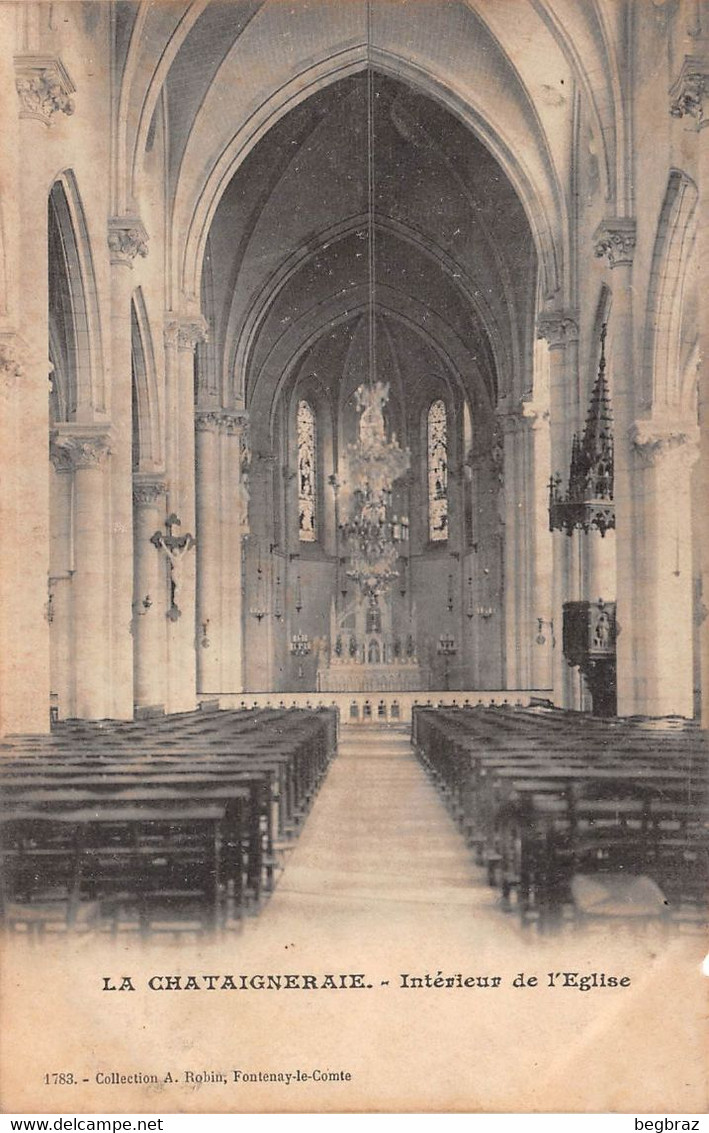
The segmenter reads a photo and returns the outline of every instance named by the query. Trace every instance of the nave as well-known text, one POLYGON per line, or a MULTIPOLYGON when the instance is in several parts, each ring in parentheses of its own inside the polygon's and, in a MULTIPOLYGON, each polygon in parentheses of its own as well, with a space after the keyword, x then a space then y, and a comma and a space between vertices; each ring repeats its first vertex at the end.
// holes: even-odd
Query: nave
POLYGON ((413 752, 409 728, 366 727, 342 729, 338 752, 303 833, 290 854, 274 894, 259 920, 246 928, 254 943, 288 934, 294 925, 305 924, 320 943, 338 946, 351 939, 370 941, 383 937, 392 952, 418 939, 440 944, 443 956, 465 940, 470 948, 519 936, 518 923, 501 910, 497 896, 486 884, 484 871, 476 866, 463 837, 413 752))
POLYGON ((510 938, 510 933, 544 933, 591 924, 701 928, 705 910, 709 852, 705 806, 707 781, 702 732, 683 721, 604 721, 540 706, 414 707, 411 726, 341 725, 336 708, 260 708, 216 712, 213 705, 196 713, 126 724, 63 723, 48 737, 14 737, 2 743, 2 910, 5 927, 39 938, 59 932, 183 936, 239 931, 267 908, 266 923, 286 930, 301 923, 317 929, 318 939, 346 940, 364 930, 413 940, 425 925, 426 936, 463 932, 465 940, 510 938))
POLYGON ((50 738, 17 737, 3 745, 3 888, 5 925, 35 939, 65 931, 146 939, 158 931, 174 942, 220 930, 267 934, 302 921, 337 941, 376 924, 404 940, 426 925, 429 936, 447 923, 490 936, 510 925, 433 787, 413 753, 408 728, 343 728, 333 763, 335 719, 330 711, 272 710, 185 714, 182 718, 100 729, 93 725, 59 726, 50 738), (311 815, 308 809, 327 775, 311 815), (478 917, 485 908, 492 920, 478 917))

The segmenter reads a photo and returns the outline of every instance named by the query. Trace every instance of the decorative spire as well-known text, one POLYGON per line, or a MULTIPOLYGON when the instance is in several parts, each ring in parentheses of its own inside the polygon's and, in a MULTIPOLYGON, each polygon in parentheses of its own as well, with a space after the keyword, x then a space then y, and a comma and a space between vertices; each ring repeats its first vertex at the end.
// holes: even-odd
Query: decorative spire
POLYGON ((564 497, 561 492, 561 479, 558 474, 550 480, 550 530, 565 530, 569 535, 577 528, 587 531, 596 528, 604 535, 607 530, 615 527, 615 516, 613 500, 614 476, 614 464, 611 404, 605 373, 606 368, 605 345, 608 324, 603 324, 600 337, 601 352, 597 377, 591 396, 583 437, 577 434, 573 437, 568 487, 564 497))
POLYGON ((605 372, 606 367, 605 344, 608 324, 604 324, 601 333, 601 354, 597 378, 593 390, 583 438, 582 451, 588 492, 591 498, 613 501, 614 456, 613 452, 612 415, 609 392, 605 372))

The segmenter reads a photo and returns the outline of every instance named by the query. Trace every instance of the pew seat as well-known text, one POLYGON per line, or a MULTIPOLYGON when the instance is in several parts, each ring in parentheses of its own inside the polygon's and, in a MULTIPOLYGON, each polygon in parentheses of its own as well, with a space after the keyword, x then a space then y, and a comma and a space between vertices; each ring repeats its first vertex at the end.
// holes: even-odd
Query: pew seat
POLYGON ((448 808, 505 909, 516 910, 523 924, 535 924, 544 932, 569 920, 591 920, 590 893, 601 894, 594 917, 605 915, 669 919, 685 917, 688 909, 698 922, 705 914, 709 869, 709 828, 706 820, 707 772, 704 735, 687 722, 681 727, 675 719, 665 729, 642 720, 600 720, 541 706, 531 709, 508 706, 453 708, 414 707, 412 731, 416 752, 448 808))
POLYGON ((299 833, 334 754, 337 726, 333 710, 266 710, 196 713, 152 721, 59 725, 49 737, 8 737, 0 746, 0 777, 3 793, 0 815, 3 925, 14 931, 67 931, 94 928, 111 931, 213 931, 236 925, 247 911, 256 911, 273 888, 279 863, 278 848, 299 833))

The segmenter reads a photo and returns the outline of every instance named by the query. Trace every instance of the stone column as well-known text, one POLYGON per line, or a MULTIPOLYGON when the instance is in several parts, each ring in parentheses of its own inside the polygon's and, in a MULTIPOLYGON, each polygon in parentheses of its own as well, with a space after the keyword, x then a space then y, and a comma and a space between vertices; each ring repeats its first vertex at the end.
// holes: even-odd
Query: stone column
POLYGON ((222 636, 222 595, 224 518, 223 494, 226 487, 221 478, 220 435, 225 424, 221 415, 218 411, 198 412, 195 420, 196 430, 196 486, 197 532, 196 562, 197 578, 197 693, 218 693, 226 690, 222 688, 222 658, 224 642, 222 636))
POLYGON ((53 460, 73 470, 74 480, 73 536, 74 544, 73 611, 73 652, 76 715, 83 719, 101 719, 106 717, 112 704, 110 685, 110 654, 108 606, 109 592, 107 529, 107 482, 108 434, 105 427, 69 425, 56 428, 52 438, 53 460))
POLYGON ((147 255, 147 236, 141 223, 136 217, 119 217, 109 220, 108 239, 111 267, 110 413, 111 419, 111 530, 110 563, 111 583, 112 703, 109 714, 118 719, 132 719, 134 690, 132 625, 133 575, 132 454, 133 442, 131 301, 134 257, 147 255))
POLYGON ((636 238, 635 219, 622 217, 604 221, 595 232, 595 254, 605 258, 612 273, 613 311, 613 342, 612 399, 614 427, 614 491, 616 522, 617 679, 619 716, 641 713, 646 698, 647 656, 639 641, 643 618, 638 603, 636 576, 639 558, 644 552, 637 524, 638 512, 634 499, 633 462, 629 432, 635 417, 634 386, 633 312, 632 269, 636 238))
POLYGON ((615 532, 612 528, 603 535, 595 527, 583 535, 585 576, 583 592, 590 601, 597 601, 600 597, 605 601, 614 601, 616 597, 615 540, 615 532))
MULTIPOLYGON (((48 476, 46 421, 35 419, 33 430, 23 420, 26 397, 29 411, 40 418, 36 370, 29 362, 26 342, 15 334, 1 334, 0 339, 0 442, 5 472, 0 500, 3 538, 0 542, 0 682, 0 732, 47 732, 49 725, 50 663, 48 623, 46 619, 48 595, 47 589, 49 524, 48 499, 44 491, 48 476), (28 687, 33 689, 33 696, 27 696, 28 687), (39 460, 32 460, 34 453, 40 454, 39 460)), ((45 414, 47 401, 47 366, 45 361, 44 392, 45 414)))
POLYGON ((196 419, 197 467, 197 656, 199 693, 239 692, 243 687, 242 574, 242 538, 246 531, 248 499, 244 468, 246 455, 245 432, 247 421, 246 414, 222 410, 198 412, 196 419))
POLYGON ((50 625, 50 681, 52 704, 56 704, 59 720, 76 716, 74 668, 72 655, 73 641, 73 586, 74 564, 73 509, 74 488, 71 462, 62 450, 53 449, 50 453, 55 474, 51 486, 50 528, 51 536, 49 570, 48 620, 50 625))
MULTIPOLYGON (((167 471, 169 484, 167 510, 178 516, 182 534, 194 534, 196 527, 195 478, 195 421, 194 360, 196 343, 206 340, 207 324, 200 314, 168 315, 165 330, 165 349, 167 404, 167 471)), ((196 555, 191 550, 180 564, 180 616, 169 621, 166 708, 167 712, 188 711, 195 708, 197 687, 196 653, 197 645, 196 605, 196 555)))
POLYGON ((136 708, 164 708, 166 699, 166 642, 167 622, 165 611, 168 604, 167 571, 164 554, 151 543, 152 536, 162 527, 164 520, 166 486, 163 479, 137 473, 133 478, 134 553, 133 641, 134 645, 134 703, 136 708))
POLYGON ((528 583, 525 611, 525 629, 531 652, 528 673, 530 687, 545 690, 553 687, 553 652, 556 640, 553 631, 553 550, 551 534, 548 529, 548 481, 550 472, 549 453, 549 411, 530 401, 521 403, 522 431, 525 450, 524 473, 528 495, 526 506, 527 525, 525 537, 529 546, 528 583))
MULTIPOLYGON (((245 557, 246 578, 244 583, 246 655, 248 661, 245 682, 251 691, 261 691, 273 688, 274 656, 274 620, 271 614, 271 560, 269 546, 273 538, 274 477, 279 474, 277 457, 271 451, 260 451, 255 456, 249 483, 251 493, 250 504, 250 532, 245 557), (269 612, 268 616, 258 619, 250 616, 251 607, 264 601, 269 612), (258 562, 261 566, 261 588, 258 584, 258 562)), ((298 574, 296 563, 292 574, 298 574)))
POLYGON ((509 688, 523 687, 527 682, 527 670, 524 644, 524 603, 526 588, 526 552, 524 523, 525 501, 525 490, 523 470, 524 459, 518 407, 508 406, 503 403, 498 410, 503 431, 504 463, 503 497, 500 518, 504 533, 503 559, 504 565, 505 685, 509 688))
POLYGON ((549 688, 552 678, 549 668, 552 634, 547 632, 542 650, 537 643, 539 617, 550 630, 552 573, 551 540, 545 538, 548 522, 546 490, 548 479, 545 463, 542 463, 542 484, 538 483, 537 435, 548 428, 548 413, 524 398, 502 418, 505 438, 505 611, 507 669, 507 686, 514 688, 549 688))
POLYGON ((221 436, 222 483, 225 487, 224 494, 225 522, 222 545, 225 565, 221 586, 223 636, 222 659, 222 682, 227 691, 244 691, 244 613, 243 606, 244 584, 243 568, 244 562, 244 542, 249 530, 249 477, 250 457, 248 412, 241 410, 225 414, 226 427, 221 436))
MULTIPOLYGON (((470 623, 472 672, 474 681, 473 687, 490 688, 504 687, 507 677, 505 649, 505 631, 507 619, 505 584, 506 533, 505 528, 507 492, 504 461, 504 439, 500 421, 496 420, 486 444, 471 460, 474 523, 472 553, 469 563, 469 576, 472 580, 472 616, 470 623)), ((466 605, 471 597, 466 595, 466 605)))
POLYGON ((49 462, 46 456, 48 440, 48 193, 53 174, 46 155, 46 132, 50 123, 60 130, 63 116, 73 113, 73 84, 59 59, 43 55, 25 54, 14 57, 16 91, 19 99, 19 118, 16 180, 7 182, 7 190, 15 193, 19 223, 16 263, 10 266, 17 281, 17 331, 22 340, 21 355, 16 352, 19 337, 6 355, 7 344, 15 336, 4 337, 3 355, 0 359, 0 381, 14 380, 15 361, 21 366, 21 380, 12 391, 6 390, 2 405, 7 433, 12 439, 11 449, 3 449, 3 460, 13 473, 3 489, 9 493, 9 526, 3 528, 2 588, 3 616, 9 637, 0 687, 0 730, 41 733, 49 728, 50 661, 49 630, 46 614, 49 555, 49 462), (10 461, 9 454, 13 449, 18 459, 10 461))
POLYGON ((697 534, 700 544, 701 594, 701 618, 699 632, 701 687, 701 719, 703 728, 709 728, 709 618, 706 612, 709 607, 709 464, 709 309, 705 298, 709 291, 709 128, 709 47, 706 37, 697 41, 698 54, 685 57, 677 80, 671 92, 670 113, 695 129, 698 189, 699 193, 696 261, 698 270, 697 293, 702 297, 698 306, 699 353, 700 361, 698 399, 699 419, 699 509, 700 520, 697 534))
MULTIPOLYGON (((575 312, 554 310, 541 313, 538 318, 538 337, 546 339, 549 349, 550 401, 550 460, 552 475, 559 473, 565 481, 568 476, 573 435, 578 426, 578 324, 575 312)), ((563 603, 580 597, 579 560, 578 548, 565 532, 556 530, 551 534, 553 563, 552 614, 554 647, 553 652, 553 699, 559 706, 579 708, 581 691, 579 674, 569 667, 562 653, 563 603)), ((540 635, 551 640, 552 626, 540 635)))
POLYGON ((635 479, 643 481, 643 491, 639 495, 643 508, 643 582, 642 603, 646 657, 646 693, 642 711, 653 716, 680 715, 692 718, 694 713, 692 529, 691 475, 698 454, 697 427, 689 425, 685 431, 668 428, 665 422, 637 421, 631 432, 638 471, 635 479))

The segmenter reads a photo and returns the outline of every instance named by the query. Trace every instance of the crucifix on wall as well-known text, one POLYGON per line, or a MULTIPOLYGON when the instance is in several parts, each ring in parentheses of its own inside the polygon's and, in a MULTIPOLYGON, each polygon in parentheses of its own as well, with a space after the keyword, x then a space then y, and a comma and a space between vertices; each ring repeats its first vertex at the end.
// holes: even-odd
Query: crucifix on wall
POLYGON ((159 550, 163 550, 168 558, 170 566, 170 582, 171 586, 170 605, 166 615, 168 619, 174 622, 182 615, 177 600, 182 578, 182 566, 183 560, 187 554, 196 544, 196 539, 190 532, 183 535, 175 535, 172 528, 180 526, 181 522, 176 513, 171 513, 166 520, 166 532, 156 531, 149 541, 159 550))

